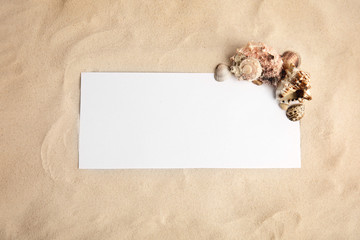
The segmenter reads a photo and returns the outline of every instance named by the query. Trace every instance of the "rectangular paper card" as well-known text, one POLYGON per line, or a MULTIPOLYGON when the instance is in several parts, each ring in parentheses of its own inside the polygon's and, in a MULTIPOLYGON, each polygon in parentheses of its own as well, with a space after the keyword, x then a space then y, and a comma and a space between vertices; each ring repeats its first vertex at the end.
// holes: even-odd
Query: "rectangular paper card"
POLYGON ((257 86, 247 81, 238 81, 234 78, 221 82, 215 81, 212 73, 81 73, 80 137, 79 148, 79 168, 84 169, 180 168, 301 168, 300 151, 300 131, 298 122, 292 122, 287 119, 284 111, 280 109, 274 97, 274 89, 268 85, 257 86))

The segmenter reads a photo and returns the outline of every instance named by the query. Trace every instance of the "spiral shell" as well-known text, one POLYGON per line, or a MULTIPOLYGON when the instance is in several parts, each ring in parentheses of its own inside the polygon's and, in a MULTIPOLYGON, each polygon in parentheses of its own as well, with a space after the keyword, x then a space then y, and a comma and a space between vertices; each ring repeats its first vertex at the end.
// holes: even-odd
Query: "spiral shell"
POLYGON ((290 106, 286 111, 286 115, 288 119, 292 121, 296 121, 301 120, 305 113, 305 106, 302 104, 297 104, 290 106))
MULTIPOLYGON (((279 80, 282 69, 283 62, 280 55, 272 48, 260 42, 250 42, 244 47, 236 50, 236 55, 230 58, 231 61, 232 71, 238 79, 242 80, 242 79, 250 81, 259 85, 265 83, 272 85, 276 85, 279 80), (248 68, 239 69, 241 62, 247 60, 245 59, 250 59, 252 66, 248 68), (245 74, 242 72, 249 72, 252 74, 245 74), (259 64, 255 61, 253 60, 257 60, 259 64), (249 69, 255 69, 250 71, 249 69), (260 64, 260 69, 258 67, 260 64)), ((244 65, 250 64, 248 61, 244 65)))
POLYGON ((291 51, 286 51, 281 55, 283 62, 283 67, 285 68, 289 68, 292 63, 295 67, 299 67, 301 63, 301 58, 299 54, 295 52, 291 51))
POLYGON ((240 61, 239 61, 230 68, 230 70, 239 80, 243 80, 252 81, 256 80, 261 76, 262 72, 262 68, 258 60, 253 58, 246 58, 240 61))
POLYGON ((229 68, 230 67, 226 65, 221 63, 222 64, 218 64, 215 70, 215 72, 214 76, 215 80, 220 82, 225 81, 225 80, 230 78, 232 74, 231 73, 229 68))

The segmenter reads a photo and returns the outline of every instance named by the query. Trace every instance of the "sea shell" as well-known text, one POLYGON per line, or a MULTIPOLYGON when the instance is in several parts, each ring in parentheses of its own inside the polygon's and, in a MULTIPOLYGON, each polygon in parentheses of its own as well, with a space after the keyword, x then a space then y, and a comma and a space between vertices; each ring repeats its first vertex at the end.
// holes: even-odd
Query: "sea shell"
POLYGON ((287 109, 286 114, 287 118, 292 121, 297 121, 301 119, 304 116, 305 112, 305 106, 302 104, 296 104, 291 106, 287 109))
POLYGON ((215 72, 214 76, 215 80, 220 82, 225 81, 225 80, 230 78, 232 75, 230 71, 229 66, 228 66, 224 64, 220 63, 221 64, 218 64, 215 70, 215 72))
POLYGON ((247 59, 256 59, 260 63, 261 69, 261 75, 256 79, 253 78, 259 75, 260 70, 254 71, 256 72, 250 71, 254 74, 251 74, 252 77, 246 80, 252 79, 252 82, 260 84, 265 83, 277 86, 276 85, 279 80, 282 69, 283 62, 280 55, 272 48, 260 42, 249 42, 246 46, 237 50, 235 55, 230 58, 231 62, 231 66, 233 66, 233 72, 237 78, 241 80, 245 79, 242 74, 240 69, 236 69, 241 65, 241 62, 247 59))
POLYGON ((289 105, 286 103, 279 103, 279 107, 284 110, 286 111, 288 109, 289 105))
POLYGON ((281 55, 283 62, 283 66, 285 69, 290 67, 290 66, 292 63, 295 67, 299 67, 301 63, 301 58, 299 54, 295 52, 291 51, 286 51, 281 55))
POLYGON ((252 81, 256 80, 261 76, 262 72, 262 68, 258 60, 253 58, 243 58, 245 59, 241 59, 241 61, 234 62, 234 64, 230 67, 230 71, 240 80, 243 80, 252 81))
POLYGON ((312 99, 310 91, 311 86, 310 85, 310 75, 307 73, 296 68, 294 64, 290 64, 289 69, 285 69, 286 75, 280 82, 277 87, 276 93, 276 97, 279 103, 283 103, 287 104, 292 103, 303 103, 304 100, 310 100, 312 99))

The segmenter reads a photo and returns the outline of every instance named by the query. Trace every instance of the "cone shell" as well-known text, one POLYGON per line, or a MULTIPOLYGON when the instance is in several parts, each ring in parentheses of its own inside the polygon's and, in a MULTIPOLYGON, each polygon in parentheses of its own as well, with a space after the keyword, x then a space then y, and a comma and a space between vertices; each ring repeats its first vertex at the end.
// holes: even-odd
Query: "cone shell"
POLYGON ((305 106, 302 104, 297 104, 290 106, 286 111, 286 115, 288 119, 292 121, 296 121, 301 120, 305 113, 305 106))
POLYGON ((221 82, 226 80, 230 78, 232 74, 231 73, 229 68, 230 67, 226 65, 221 63, 222 64, 218 64, 215 70, 215 72, 214 76, 215 80, 221 82))
POLYGON ((289 67, 292 63, 295 67, 299 67, 301 63, 301 58, 299 54, 295 52, 291 51, 286 51, 281 55, 283 62, 283 67, 285 68, 289 68, 289 67))

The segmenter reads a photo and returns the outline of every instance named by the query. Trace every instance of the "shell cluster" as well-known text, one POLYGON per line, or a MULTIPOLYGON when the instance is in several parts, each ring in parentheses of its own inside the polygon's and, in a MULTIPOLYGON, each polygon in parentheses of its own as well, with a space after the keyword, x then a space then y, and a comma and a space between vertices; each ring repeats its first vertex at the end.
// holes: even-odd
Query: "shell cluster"
POLYGON ((286 115, 290 121, 299 121, 304 115, 305 110, 304 103, 305 100, 309 101, 312 99, 310 91, 310 74, 299 69, 301 63, 301 59, 298 53, 291 51, 287 51, 280 55, 272 48, 260 42, 250 42, 244 47, 236 50, 236 54, 230 58, 230 67, 224 64, 220 64, 216 67, 215 74, 216 81, 223 81, 228 78, 232 74, 239 80, 244 80, 249 81, 257 85, 268 84, 274 86, 276 97, 281 108, 286 111, 286 115))

